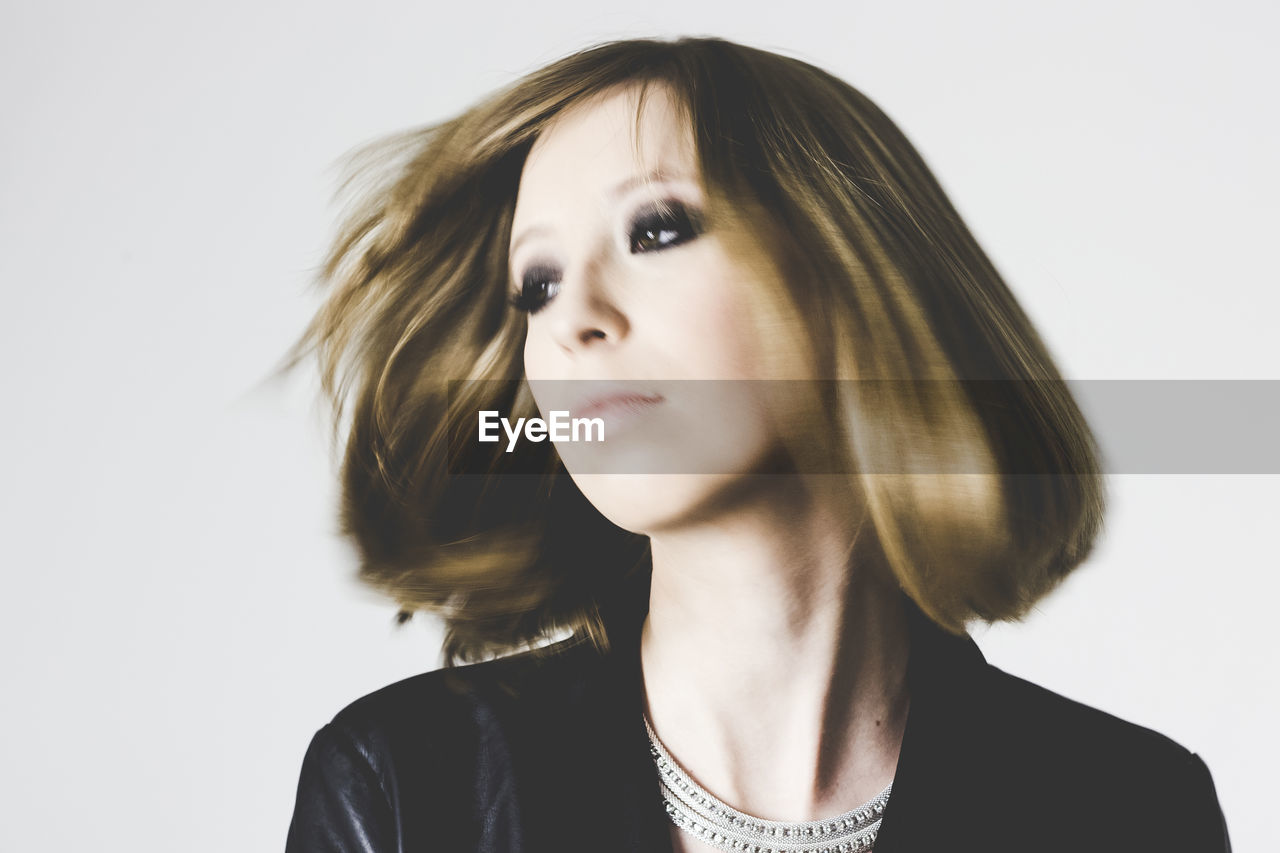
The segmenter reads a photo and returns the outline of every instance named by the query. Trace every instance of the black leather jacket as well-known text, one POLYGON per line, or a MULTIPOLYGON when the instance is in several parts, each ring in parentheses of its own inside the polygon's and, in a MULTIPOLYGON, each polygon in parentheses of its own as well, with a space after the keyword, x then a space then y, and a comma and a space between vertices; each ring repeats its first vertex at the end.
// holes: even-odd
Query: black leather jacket
MULTIPOLYGON (((496 853, 671 853, 670 830, 643 723, 637 627, 605 657, 583 644, 561 643, 544 657, 526 655, 426 673, 389 686, 354 702, 316 733, 304 757, 286 853, 467 853, 475 850, 496 853)), ((912 699, 892 790, 875 853, 966 851, 1021 853, 1141 851, 1220 853, 1231 848, 1210 772, 1201 758, 1164 736, 1052 693, 989 665, 972 639, 945 634, 909 605, 912 627, 908 677, 912 699)))

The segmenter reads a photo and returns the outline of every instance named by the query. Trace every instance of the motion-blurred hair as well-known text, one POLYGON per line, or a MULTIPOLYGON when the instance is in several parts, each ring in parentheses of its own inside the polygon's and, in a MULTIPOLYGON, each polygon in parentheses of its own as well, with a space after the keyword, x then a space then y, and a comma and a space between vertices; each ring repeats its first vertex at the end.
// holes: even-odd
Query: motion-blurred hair
POLYGON ((502 410, 526 417, 538 414, 522 378, 526 316, 508 306, 508 242, 521 169, 534 141, 561 112, 626 86, 666 85, 691 129, 711 210, 748 212, 743 225, 767 237, 785 271, 787 292, 756 295, 782 327, 803 331, 777 343, 783 355, 802 354, 821 375, 835 379, 945 380, 924 396, 909 383, 839 382, 818 416, 838 439, 882 564, 929 618, 957 633, 971 620, 1017 619, 1087 556, 1101 527, 1105 499, 1094 438, 1038 334, 912 145, 878 108, 853 87, 807 62, 714 38, 624 40, 591 47, 538 69, 450 120, 379 141, 353 156, 347 187, 354 199, 322 270, 327 299, 290 355, 288 368, 314 353, 338 440, 343 443, 341 521, 360 552, 360 578, 394 598, 405 618, 418 610, 438 613, 446 623, 445 659, 450 665, 510 653, 563 631, 607 649, 614 604, 643 585, 650 568, 647 538, 616 528, 596 511, 567 476, 551 443, 523 443, 541 476, 514 474, 500 444, 471 474, 450 473, 449 450, 475 431, 478 409, 502 410), (983 379, 988 405, 975 406, 964 389, 983 379))

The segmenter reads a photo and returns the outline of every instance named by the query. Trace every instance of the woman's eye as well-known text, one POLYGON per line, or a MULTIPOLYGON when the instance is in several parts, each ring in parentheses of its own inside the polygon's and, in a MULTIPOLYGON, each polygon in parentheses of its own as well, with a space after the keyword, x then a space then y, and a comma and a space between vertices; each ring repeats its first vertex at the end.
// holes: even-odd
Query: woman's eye
MULTIPOLYGON (((631 225, 629 234, 630 250, 633 254, 657 251, 680 245, 693 239, 704 231, 700 215, 679 202, 665 201, 636 216, 631 225)), ((559 271, 551 267, 539 265, 526 270, 517 291, 510 294, 509 301, 515 309, 534 315, 544 308, 560 290, 559 271)))
POLYGON ((660 250, 679 245, 695 238, 702 231, 698 217, 679 202, 665 202, 658 208, 641 214, 633 222, 629 236, 631 253, 639 253, 660 250))
POLYGON ((559 292, 560 284, 557 278, 558 274, 555 270, 545 267, 533 267, 524 274, 519 291, 510 295, 510 304, 518 310, 531 314, 537 313, 559 292))

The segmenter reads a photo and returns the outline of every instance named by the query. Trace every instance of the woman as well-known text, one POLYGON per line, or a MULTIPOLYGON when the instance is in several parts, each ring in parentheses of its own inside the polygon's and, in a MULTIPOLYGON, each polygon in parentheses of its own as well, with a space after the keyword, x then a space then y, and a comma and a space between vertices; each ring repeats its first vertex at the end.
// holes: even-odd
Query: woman
POLYGON ((877 108, 841 80, 796 60, 714 39, 606 43, 549 65, 452 120, 389 142, 369 163, 391 167, 351 215, 326 267, 334 290, 302 343, 318 353, 339 420, 353 398, 343 471, 345 529, 360 546, 363 578, 394 596, 406 619, 419 609, 444 615, 448 667, 392 685, 352 703, 316 734, 304 760, 288 851, 620 851, 1229 850, 1210 771, 1198 757, 1161 735, 1058 696, 989 666, 964 629, 971 620, 1017 619, 1087 556, 1102 522, 1103 494, 1095 441, 1035 331, 910 144, 877 108), (559 412, 603 427, 602 444, 526 427, 559 412))

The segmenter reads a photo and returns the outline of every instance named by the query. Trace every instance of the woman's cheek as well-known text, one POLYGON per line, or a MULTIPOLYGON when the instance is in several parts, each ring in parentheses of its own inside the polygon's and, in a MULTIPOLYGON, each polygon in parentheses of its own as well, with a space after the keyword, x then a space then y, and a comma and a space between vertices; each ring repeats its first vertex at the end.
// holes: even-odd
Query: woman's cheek
POLYGON ((745 297, 751 290, 740 271, 715 264, 703 263, 691 271, 677 299, 670 300, 670 313, 656 325, 664 330, 661 347, 690 379, 732 380, 753 378, 759 344, 753 331, 745 297))

